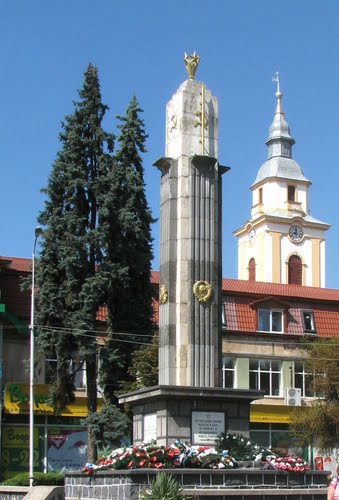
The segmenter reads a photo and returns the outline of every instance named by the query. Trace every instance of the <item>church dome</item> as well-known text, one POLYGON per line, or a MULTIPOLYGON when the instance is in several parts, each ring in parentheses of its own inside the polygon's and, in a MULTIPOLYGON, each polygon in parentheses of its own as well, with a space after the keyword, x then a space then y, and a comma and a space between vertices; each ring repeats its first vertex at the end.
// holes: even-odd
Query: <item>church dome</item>
POLYGON ((282 107, 282 94, 280 90, 279 74, 275 79, 277 83, 276 102, 276 108, 272 123, 269 129, 269 136, 266 142, 268 149, 268 158, 264 164, 260 167, 255 181, 252 187, 258 183, 268 178, 279 178, 305 182, 311 185, 311 182, 305 177, 301 168, 298 164, 292 157, 292 147, 295 142, 294 138, 290 135, 290 129, 285 117, 282 107))
POLYGON ((306 182, 310 184, 311 182, 305 177, 301 168, 297 162, 291 158, 282 156, 272 156, 266 161, 262 165, 259 170, 255 180, 254 185, 268 178, 280 178, 298 181, 302 181, 306 182))

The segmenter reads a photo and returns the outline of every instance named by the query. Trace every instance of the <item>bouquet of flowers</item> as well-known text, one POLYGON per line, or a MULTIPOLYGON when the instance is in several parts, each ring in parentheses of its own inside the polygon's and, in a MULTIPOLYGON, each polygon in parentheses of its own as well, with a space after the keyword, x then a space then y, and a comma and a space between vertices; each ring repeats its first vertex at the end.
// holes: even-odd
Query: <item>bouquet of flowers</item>
POLYGON ((186 444, 185 456, 183 460, 183 464, 185 467, 198 468, 231 468, 236 467, 236 462, 230 457, 226 451, 219 453, 214 447, 206 446, 187 446, 186 444))
POLYGON ((273 450, 266 448, 260 447, 260 446, 252 442, 245 436, 240 434, 227 432, 219 434, 216 440, 216 447, 218 451, 228 450, 228 454, 232 456, 235 460, 242 461, 252 461, 265 460, 267 455, 271 455, 273 450))
POLYGON ((306 471, 310 469, 309 464, 301 458, 296 456, 291 455, 287 455, 284 457, 276 457, 272 458, 268 461, 275 469, 290 472, 304 473, 306 471))
POLYGON ((236 466, 236 462, 225 451, 221 453, 217 452, 214 447, 206 446, 192 446, 178 441, 174 444, 166 446, 158 446, 154 442, 127 447, 114 450, 107 456, 99 458, 95 464, 87 463, 81 472, 92 474, 95 470, 114 469, 161 468, 175 468, 182 467, 205 468, 232 468, 236 466))
POLYGON ((238 467, 237 459, 244 457, 263 461, 265 468, 285 471, 302 473, 309 469, 309 464, 300 457, 289 455, 280 458, 269 449, 263 449, 238 435, 227 434, 222 436, 222 440, 229 445, 230 450, 206 446, 194 446, 178 441, 171 445, 165 446, 158 446, 154 441, 137 445, 116 449, 106 456, 101 457, 95 464, 86 464, 82 471, 88 475, 99 469, 126 469, 155 468, 159 469, 184 467, 189 468, 208 468, 229 469, 238 467), (240 447, 241 453, 236 453, 240 447))

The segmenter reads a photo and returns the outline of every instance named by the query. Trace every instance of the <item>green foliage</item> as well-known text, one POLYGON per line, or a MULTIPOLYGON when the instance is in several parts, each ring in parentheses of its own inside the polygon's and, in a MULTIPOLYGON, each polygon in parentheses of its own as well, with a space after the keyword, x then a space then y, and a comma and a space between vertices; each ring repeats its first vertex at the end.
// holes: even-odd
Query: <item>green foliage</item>
MULTIPOLYGON (((103 388, 107 403, 114 403, 121 380, 129 378, 128 370, 133 350, 149 341, 154 330, 152 319, 152 302, 153 290, 150 282, 151 262, 153 256, 150 226, 153 220, 145 198, 141 153, 145 152, 146 136, 137 101, 133 96, 125 117, 118 117, 121 122, 118 152, 114 156, 114 135, 102 129, 102 122, 108 107, 102 103, 97 69, 90 63, 84 75, 84 82, 72 114, 65 117, 60 135, 61 148, 53 164, 44 193, 46 197, 43 211, 39 214, 38 221, 44 228, 36 271, 38 302, 36 321, 40 349, 47 357, 55 360, 54 368, 51 372, 54 377, 50 393, 56 412, 74 399, 74 384, 75 370, 86 368, 88 414, 94 414, 97 409, 97 381, 103 388), (97 314, 99 307, 105 307, 107 314, 107 341, 99 352, 96 335, 98 329, 97 314)), ((94 461, 96 456, 92 429, 88 427, 87 460, 94 461)))
POLYGON ((133 353, 130 367, 129 367, 128 371, 131 377, 130 381, 122 382, 121 387, 123 392, 127 392, 157 385, 158 383, 158 358, 159 338, 157 334, 152 339, 151 344, 143 346, 138 350, 133 353))
POLYGON ((144 491, 140 493, 140 500, 148 500, 183 500, 188 497, 184 495, 183 490, 176 479, 172 475, 164 473, 159 473, 151 483, 149 488, 144 491))
POLYGON ((131 429, 131 422, 127 415, 122 412, 117 406, 107 404, 99 412, 90 414, 83 422, 83 425, 90 427, 94 436, 95 443, 98 448, 102 449, 110 447, 110 448, 119 447, 123 438, 130 435, 131 429))
POLYGON ((102 227, 100 244, 106 257, 105 264, 101 266, 101 276, 105 283, 105 301, 108 311, 108 322, 111 333, 105 347, 101 352, 102 359, 101 382, 105 389, 105 397, 114 403, 114 391, 126 377, 127 368, 130 364, 133 351, 141 345, 149 342, 154 331, 152 300, 154 293, 150 280, 151 274, 151 262, 153 257, 151 231, 151 224, 154 222, 145 197, 144 172, 140 155, 146 151, 144 144, 146 139, 143 122, 140 118, 141 111, 136 100, 133 96, 124 117, 117 117, 121 122, 119 140, 119 148, 115 156, 115 165, 109 175, 110 194, 103 197, 99 210, 99 221, 102 227), (114 374, 107 360, 107 351, 111 351, 120 339, 119 356, 120 365, 115 366, 114 374), (134 335, 126 338, 125 332, 134 335), (114 246, 110 245, 114 234, 114 246), (131 339, 134 343, 127 343, 131 339))
POLYGON ((98 196, 99 184, 107 179, 108 171, 112 169, 113 135, 105 132, 100 125, 108 107, 102 104, 97 69, 90 64, 85 72, 83 88, 79 92, 80 101, 74 103, 74 114, 65 117, 60 136, 61 148, 52 167, 47 186, 43 191, 46 197, 44 210, 39 214, 38 220, 41 225, 45 226, 38 265, 36 269, 36 280, 38 292, 37 325, 40 325, 38 340, 41 349, 51 357, 56 358, 55 381, 51 393, 56 410, 62 409, 73 397, 74 386, 73 381, 74 373, 69 372, 70 363, 78 349, 85 361, 89 384, 89 411, 96 410, 96 391, 91 382, 96 380, 96 358, 97 348, 95 335, 83 335, 84 331, 95 330, 97 309, 102 302, 101 280, 95 270, 103 257, 98 243, 98 196))
POLYGON ((337 447, 339 442, 339 403, 329 403, 321 400, 313 403, 309 407, 295 408, 291 414, 291 422, 290 427, 292 432, 301 446, 305 446, 313 444, 324 451, 337 447))
MULTIPOLYGON (((49 472, 47 473, 35 472, 33 476, 33 486, 48 486, 52 485, 59 486, 64 486, 64 474, 57 472, 49 472)), ((25 472, 16 475, 0 483, 5 486, 29 486, 29 474, 25 472)))
POLYGON ((290 427, 291 431, 296 437, 299 444, 303 446, 312 444, 320 449, 326 450, 334 447, 338 447, 339 441, 339 338, 330 338, 318 339, 313 342, 308 341, 303 348, 307 357, 305 371, 313 375, 309 377, 309 385, 308 389, 321 398, 315 401, 308 406, 300 408, 295 408, 291 415, 291 423, 290 427))

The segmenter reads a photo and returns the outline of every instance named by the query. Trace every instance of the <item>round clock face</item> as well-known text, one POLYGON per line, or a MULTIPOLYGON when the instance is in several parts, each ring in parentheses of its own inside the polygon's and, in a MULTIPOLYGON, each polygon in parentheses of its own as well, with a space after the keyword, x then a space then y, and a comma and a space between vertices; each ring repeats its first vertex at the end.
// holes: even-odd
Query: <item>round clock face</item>
POLYGON ((303 231, 301 227, 297 225, 292 225, 289 230, 289 236, 293 242, 299 242, 302 240, 303 236, 303 231))
POLYGON ((252 245, 253 247, 255 240, 255 238, 256 234, 254 229, 253 228, 249 231, 248 236, 248 241, 251 247, 252 245))

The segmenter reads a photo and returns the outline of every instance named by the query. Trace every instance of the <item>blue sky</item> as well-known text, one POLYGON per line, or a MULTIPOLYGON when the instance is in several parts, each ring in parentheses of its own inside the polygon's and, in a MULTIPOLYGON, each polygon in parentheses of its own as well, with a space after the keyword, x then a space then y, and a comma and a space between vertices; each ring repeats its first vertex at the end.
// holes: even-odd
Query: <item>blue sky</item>
MULTIPOLYGON (((219 99, 219 162, 232 167, 223 180, 223 277, 237 277, 237 245, 232 233, 250 216, 251 194, 249 188, 267 154, 265 143, 275 107, 275 84, 271 81, 276 71, 280 72, 284 111, 295 141, 294 157, 313 184, 310 190, 310 208, 313 216, 333 225, 327 233, 326 287, 339 288, 338 248, 339 244, 338 209, 339 163, 339 2, 335 0, 286 0, 280 3, 268 0, 89 0, 2 0, 0 7, 0 40, 1 62, 0 93, 0 152, 1 172, 0 195, 2 237, 0 243, 0 255, 27 257, 31 254, 37 215, 44 205, 40 189, 46 185, 51 166, 59 148, 58 135, 63 117, 72 112, 87 64, 91 62, 98 67, 103 100, 111 108, 105 119, 105 128, 114 131, 116 114, 123 114, 134 92, 144 110, 144 120, 149 137, 144 161, 147 196, 155 218, 159 216, 159 173, 152 163, 164 154, 165 106, 177 88, 187 78, 182 55, 196 51, 201 57, 196 79, 204 82, 219 99)), ((158 268, 158 226, 154 225, 154 269, 158 268)))

